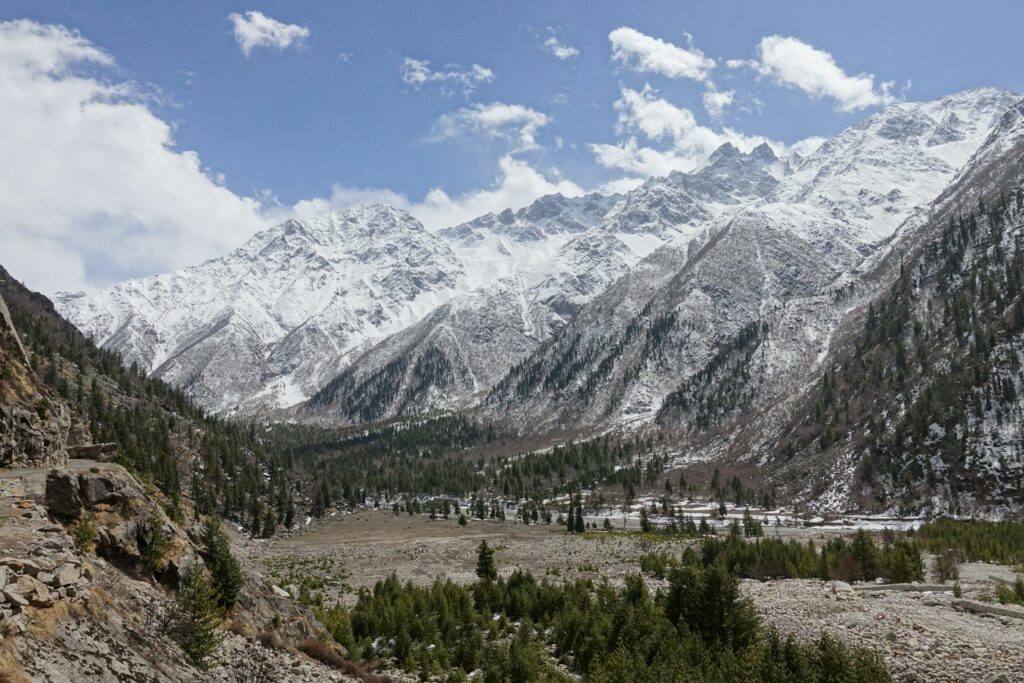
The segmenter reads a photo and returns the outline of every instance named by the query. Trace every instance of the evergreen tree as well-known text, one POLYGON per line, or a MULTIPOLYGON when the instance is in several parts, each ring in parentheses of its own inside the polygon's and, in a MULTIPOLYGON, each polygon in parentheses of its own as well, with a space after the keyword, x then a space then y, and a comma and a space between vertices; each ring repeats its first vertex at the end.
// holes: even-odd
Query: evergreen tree
POLYGON ((217 603, 223 610, 230 610, 236 602, 239 593, 244 583, 244 578, 240 565, 231 552, 228 538, 221 527, 220 521, 214 517, 208 517, 204 525, 203 534, 203 541, 208 559, 217 603))
POLYGON ((218 613, 215 590, 199 566, 193 566, 185 575, 179 595, 179 600, 169 634, 178 644, 196 668, 205 669, 209 666, 211 657, 221 643, 223 636, 217 631, 218 613))
POLYGON ((494 550, 487 545, 486 540, 482 540, 478 548, 478 559, 476 569, 476 574, 482 581, 493 581, 497 579, 497 572, 494 561, 494 550))

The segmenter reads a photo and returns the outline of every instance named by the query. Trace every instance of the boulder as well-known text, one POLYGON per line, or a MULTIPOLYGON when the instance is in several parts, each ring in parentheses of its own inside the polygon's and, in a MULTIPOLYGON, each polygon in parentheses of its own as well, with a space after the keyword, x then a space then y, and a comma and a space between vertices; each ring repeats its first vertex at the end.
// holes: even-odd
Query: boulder
POLYGON ((81 576, 79 569, 73 565, 69 564, 65 564, 57 569, 55 577, 55 583, 59 586, 70 586, 76 584, 81 576))
POLYGON ((0 559, 0 565, 8 568, 15 574, 34 576, 42 570, 40 566, 36 561, 26 558, 5 557, 0 559))
POLYGON ((82 513, 83 504, 80 494, 78 481, 71 473, 53 469, 47 476, 45 493, 46 505, 51 515, 64 519, 77 519, 82 513))
POLYGON ((14 586, 3 589, 3 594, 6 601, 14 607, 18 609, 29 606, 29 602, 14 586))
POLYGON ((42 607, 48 607, 53 605, 54 599, 53 595, 48 587, 40 583, 41 584, 36 585, 33 591, 29 593, 27 597, 33 606, 42 607))
POLYGON ((114 502, 122 497, 118 492, 120 488, 114 478, 98 473, 84 473, 79 475, 78 480, 81 496, 86 505, 91 505, 114 502))

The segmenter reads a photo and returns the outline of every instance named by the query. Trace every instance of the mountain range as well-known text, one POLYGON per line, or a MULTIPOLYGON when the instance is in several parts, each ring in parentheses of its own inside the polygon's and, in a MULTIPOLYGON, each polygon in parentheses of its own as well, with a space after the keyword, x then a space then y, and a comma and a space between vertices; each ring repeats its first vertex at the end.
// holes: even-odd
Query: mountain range
MULTIPOLYGON (((94 340, 150 374, 179 387, 210 412, 345 426, 463 409, 520 434, 597 434, 611 430, 652 429, 668 435, 677 462, 716 458, 753 461, 770 467, 779 484, 820 507, 842 507, 854 501, 888 510, 907 502, 946 508, 993 504, 1023 468, 1020 434, 1002 426, 997 446, 988 435, 970 443, 1007 463, 992 481, 971 493, 969 477, 931 503, 942 485, 911 491, 899 483, 899 471, 886 469, 888 479, 854 485, 879 443, 859 438, 871 417, 886 416, 893 430, 939 371, 931 368, 890 387, 883 405, 865 399, 865 382, 842 385, 866 347, 864 327, 916 268, 915 292, 938 292, 929 244, 941 243, 951 220, 981 220, 984 235, 998 221, 1005 241, 1018 230, 1012 197, 1021 169, 1020 95, 984 88, 929 102, 893 104, 835 136, 807 155, 781 158, 766 144, 744 151, 725 143, 694 171, 653 178, 624 195, 546 196, 524 208, 489 215, 438 231, 429 231, 407 212, 383 205, 360 206, 315 218, 288 221, 257 234, 231 254, 173 273, 124 282, 96 293, 60 293, 55 302, 61 313, 94 340), (977 206, 1010 193, 1000 217, 977 206), (835 394, 843 395, 847 410, 835 416, 835 394), (823 390, 833 396, 832 408, 821 409, 823 390)), ((939 314, 918 312, 917 325, 937 328, 925 341, 910 315, 895 336, 909 348, 941 344, 939 314)), ((973 251, 956 263, 960 276, 978 265, 973 251)), ((931 463, 933 472, 961 472, 961 465, 931 463)), ((998 383, 1007 407, 1017 408, 1004 386, 1019 377, 998 383)))

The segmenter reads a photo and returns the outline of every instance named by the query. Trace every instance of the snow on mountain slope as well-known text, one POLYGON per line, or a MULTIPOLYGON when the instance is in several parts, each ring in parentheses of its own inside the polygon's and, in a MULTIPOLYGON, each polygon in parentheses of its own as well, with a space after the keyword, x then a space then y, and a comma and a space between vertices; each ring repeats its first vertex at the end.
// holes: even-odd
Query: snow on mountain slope
POLYGON ((528 429, 598 429, 617 424, 645 423, 657 418, 694 420, 693 397, 701 395, 700 382, 734 380, 719 374, 731 355, 757 351, 737 365, 745 388, 711 413, 780 401, 813 375, 828 351, 832 333, 855 301, 850 296, 869 288, 861 280, 865 266, 906 219, 916 216, 950 181, 1016 98, 1012 94, 985 88, 927 103, 895 105, 878 113, 822 145, 761 202, 750 202, 712 222, 707 234, 684 251, 674 246, 654 254, 581 310, 574 320, 502 379, 485 403, 484 412, 528 429), (685 404, 684 416, 667 410, 666 401, 673 394, 685 404))
POLYGON ((461 261, 444 241, 427 231, 410 214, 385 206, 369 205, 306 220, 291 220, 259 233, 231 254, 178 272, 125 282, 91 295, 63 294, 56 299, 60 311, 85 333, 155 375, 184 388, 205 407, 217 412, 242 407, 289 405, 306 397, 339 371, 348 355, 368 342, 404 328, 467 286, 461 261))
POLYGON ((418 323, 377 344, 316 395, 297 415, 305 419, 351 422, 472 405, 520 360, 570 321, 578 310, 659 246, 672 242, 684 244, 704 234, 709 222, 745 203, 768 195, 789 170, 766 145, 744 154, 731 145, 723 145, 698 171, 651 180, 623 197, 604 198, 594 195, 572 200, 549 196, 518 212, 487 216, 442 232, 468 264, 475 260, 497 276, 495 281, 455 298, 418 323), (502 254, 503 262, 493 264, 494 254, 502 254))
MULTIPOLYGON (((856 282, 867 258, 874 258, 901 224, 935 196, 982 141, 1013 96, 985 88, 925 103, 896 104, 855 125, 791 167, 765 144, 746 154, 725 144, 696 171, 652 179, 624 196, 546 197, 523 209, 485 216, 432 234, 405 212, 377 205, 357 208, 314 219, 287 222, 258 234, 232 254, 178 272, 130 281, 94 294, 62 294, 57 302, 62 313, 105 346, 121 351, 127 359, 185 389, 208 409, 253 414, 315 398, 302 412, 316 419, 352 421, 478 404, 513 366, 521 366, 532 354, 551 353, 576 332, 589 343, 627 343, 615 334, 635 334, 683 304, 680 296, 661 296, 665 311, 632 323, 663 286, 686 291, 688 311, 705 301, 717 312, 689 332, 689 361, 641 368, 611 389, 603 408, 590 408, 585 422, 651 420, 666 395, 722 341, 750 320, 811 304, 792 319, 806 328, 771 366, 784 376, 790 354, 817 358, 839 311, 818 301, 856 282), (608 288, 625 276, 632 298, 617 300, 608 288), (729 245, 731 260, 712 253, 729 245)), ((512 400, 523 416, 573 415, 578 406, 562 397, 513 396, 505 392, 498 405, 512 400)), ((579 373, 596 370, 578 362, 579 373)))

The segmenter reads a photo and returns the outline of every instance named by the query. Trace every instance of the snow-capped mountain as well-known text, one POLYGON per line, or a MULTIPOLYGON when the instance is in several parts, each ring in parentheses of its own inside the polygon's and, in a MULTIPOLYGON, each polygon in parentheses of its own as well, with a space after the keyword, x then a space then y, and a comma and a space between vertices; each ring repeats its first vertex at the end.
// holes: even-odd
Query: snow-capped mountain
POLYGON ((183 271, 126 282, 95 294, 59 296, 59 310, 88 334, 154 374, 184 387, 208 409, 252 414, 313 399, 296 413, 303 418, 347 423, 479 404, 486 413, 540 429, 562 426, 587 429, 607 424, 648 423, 665 414, 664 400, 755 320, 769 324, 771 341, 762 355, 763 398, 782 395, 784 387, 815 368, 850 303, 836 303, 851 292, 867 291, 862 274, 889 248, 900 225, 924 221, 928 206, 984 140, 1015 96, 986 88, 929 102, 892 105, 836 136, 805 158, 779 159, 766 144, 745 153, 725 144, 695 171, 654 178, 624 196, 544 197, 525 208, 492 214, 432 234, 405 212, 381 206, 359 207, 315 219, 290 221, 258 234, 233 253, 183 271))
POLYGON ((696 172, 652 180, 623 197, 542 198, 524 210, 484 217, 442 232, 468 263, 482 263, 500 277, 441 306, 417 324, 385 340, 358 359, 314 397, 300 415, 333 422, 353 422, 474 405, 515 365, 574 318, 578 310, 658 247, 672 242, 683 246, 704 233, 711 221, 745 203, 765 197, 790 170, 766 145, 744 154, 731 145, 724 145, 696 172), (503 265, 490 265, 494 253, 507 255, 503 265))
POLYGON ((177 272, 128 281, 94 294, 61 294, 56 303, 65 316, 85 333, 156 376, 183 387, 205 407, 214 411, 288 405, 302 400, 343 368, 348 356, 370 342, 408 326, 467 286, 462 262, 446 242, 430 232, 408 213, 381 205, 369 205, 306 220, 291 220, 259 233, 231 254, 177 272))
POLYGON ((603 429, 611 425, 646 424, 660 417, 664 425, 695 420, 695 414, 677 415, 678 402, 690 408, 704 391, 697 384, 717 377, 730 349, 758 351, 737 370, 744 376, 744 391, 716 408, 720 413, 788 400, 794 388, 813 378, 828 351, 833 332, 859 298, 878 286, 862 277, 901 224, 927 214, 927 204, 947 186, 1017 96, 987 88, 930 102, 893 105, 840 134, 800 162, 762 201, 748 202, 714 220, 706 237, 684 247, 675 242, 654 253, 582 309, 573 321, 502 379, 485 403, 484 413, 535 429, 603 429))

